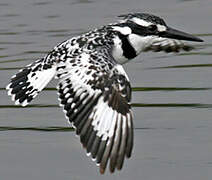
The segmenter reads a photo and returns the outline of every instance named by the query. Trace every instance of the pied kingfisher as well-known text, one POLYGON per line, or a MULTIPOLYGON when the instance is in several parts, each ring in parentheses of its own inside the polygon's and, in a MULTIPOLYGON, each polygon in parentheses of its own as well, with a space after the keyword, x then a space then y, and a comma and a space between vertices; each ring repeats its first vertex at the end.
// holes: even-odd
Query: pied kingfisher
POLYGON ((163 19, 153 15, 144 13, 131 13, 124 15, 120 15, 120 20, 116 23, 107 25, 70 39, 63 42, 58 45, 44 57, 27 66, 11 78, 11 81, 7 87, 8 92, 15 104, 25 106, 35 98, 38 94, 51 80, 54 77, 60 80, 57 87, 60 103, 63 108, 66 117, 76 130, 76 134, 80 136, 80 140, 88 155, 90 154, 100 168, 100 173, 104 174, 108 161, 110 161, 109 168, 111 173, 122 168, 125 157, 131 157, 133 145, 133 128, 131 104, 131 88, 129 79, 121 64, 125 63, 132 59, 142 52, 151 51, 178 52, 182 50, 188 51, 192 48, 179 40, 183 40, 201 42, 204 41, 194 36, 174 29, 168 26, 163 19))

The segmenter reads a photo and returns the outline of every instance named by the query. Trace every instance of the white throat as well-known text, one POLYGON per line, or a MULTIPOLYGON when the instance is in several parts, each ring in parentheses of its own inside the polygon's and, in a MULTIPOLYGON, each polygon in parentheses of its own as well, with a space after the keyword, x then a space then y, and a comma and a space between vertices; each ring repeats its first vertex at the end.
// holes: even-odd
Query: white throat
POLYGON ((152 36, 141 36, 134 34, 130 34, 128 37, 129 41, 135 50, 137 55, 139 54, 149 46, 152 42, 152 40, 156 37, 152 36))

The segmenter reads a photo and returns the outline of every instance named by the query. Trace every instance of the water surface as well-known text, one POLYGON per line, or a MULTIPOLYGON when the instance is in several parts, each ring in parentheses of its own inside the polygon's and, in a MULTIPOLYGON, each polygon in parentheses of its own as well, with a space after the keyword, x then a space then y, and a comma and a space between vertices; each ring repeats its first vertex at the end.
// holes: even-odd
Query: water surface
POLYGON ((212 5, 210 0, 157 0, 142 0, 107 0, 59 0, 1 0, 0 5, 0 96, 0 175, 2 180, 9 180, 13 179, 20 180, 59 180, 111 179, 122 180, 134 179, 155 180, 209 180, 212 175, 212 82, 212 62, 211 58, 212 52, 212 32, 211 13, 212 5), (68 125, 61 109, 58 105, 56 90, 55 91, 56 81, 52 82, 33 102, 30 106, 23 108, 14 105, 6 94, 5 88, 11 76, 24 66, 43 56, 56 44, 70 37, 83 33, 92 28, 115 21, 117 15, 129 12, 150 12, 164 17, 169 25, 194 34, 205 40, 205 43, 195 44, 196 50, 189 52, 183 52, 179 54, 147 53, 141 55, 124 67, 130 77, 133 90, 133 104, 135 132, 135 144, 132 158, 126 161, 122 171, 113 175, 107 173, 103 176, 99 175, 98 171, 94 163, 85 154, 74 132, 68 125))

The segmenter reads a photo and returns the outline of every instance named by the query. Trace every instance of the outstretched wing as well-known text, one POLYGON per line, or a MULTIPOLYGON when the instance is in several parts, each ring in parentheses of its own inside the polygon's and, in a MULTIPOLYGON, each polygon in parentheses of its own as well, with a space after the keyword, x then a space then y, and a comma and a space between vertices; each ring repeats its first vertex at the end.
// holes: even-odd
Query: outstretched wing
POLYGON ((165 38, 159 37, 161 38, 156 38, 152 39, 152 40, 144 49, 144 51, 151 51, 158 52, 163 51, 167 53, 171 53, 172 52, 176 53, 182 51, 189 51, 195 48, 190 45, 185 44, 183 41, 182 41, 174 39, 165 38))
POLYGON ((77 56, 66 61, 66 66, 62 64, 58 66, 58 77, 60 81, 58 85, 59 97, 62 106, 63 106, 65 114, 68 119, 74 126, 83 146, 89 155, 91 155, 93 160, 100 166, 100 172, 104 173, 108 162, 110 159, 110 171, 113 173, 116 167, 119 171, 122 167, 125 156, 129 158, 131 155, 133 144, 133 132, 132 115, 130 103, 131 95, 131 87, 127 76, 121 65, 116 64, 116 63, 111 56, 107 51, 102 51, 84 52, 77 56))
POLYGON ((8 91, 8 95, 11 96, 12 100, 15 101, 15 104, 25 106, 29 104, 43 89, 51 80, 54 76, 56 72, 56 67, 57 66, 52 63, 45 63, 45 60, 46 59, 42 58, 29 65, 22 69, 15 75, 11 78, 10 82, 7 86, 6 88, 8 91))

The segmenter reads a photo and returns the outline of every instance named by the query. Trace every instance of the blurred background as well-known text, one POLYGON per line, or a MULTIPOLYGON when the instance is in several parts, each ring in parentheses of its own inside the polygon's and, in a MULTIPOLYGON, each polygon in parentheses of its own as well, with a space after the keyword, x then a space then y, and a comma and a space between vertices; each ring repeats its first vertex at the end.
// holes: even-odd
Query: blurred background
POLYGON ((154 180, 209 180, 212 176, 212 58, 212 4, 210 0, 98 0, 0 0, 0 7, 0 134, 0 179, 5 180, 13 179, 20 180, 79 180, 96 179, 127 180, 131 179, 154 180), (100 175, 96 166, 86 155, 74 133, 69 127, 62 111, 59 107, 55 87, 58 82, 54 81, 33 101, 31 106, 23 108, 14 105, 6 93, 5 87, 9 82, 11 76, 24 66, 43 56, 55 46, 62 41, 85 32, 99 26, 116 21, 118 15, 129 12, 145 12, 154 14, 164 18, 168 25, 183 31, 194 34, 206 41, 202 43, 193 43, 197 50, 189 52, 182 52, 178 54, 152 53, 146 53, 142 54, 126 65, 124 67, 130 78, 133 89, 133 103, 135 134, 135 144, 132 158, 125 161, 122 171, 111 174, 100 175))

